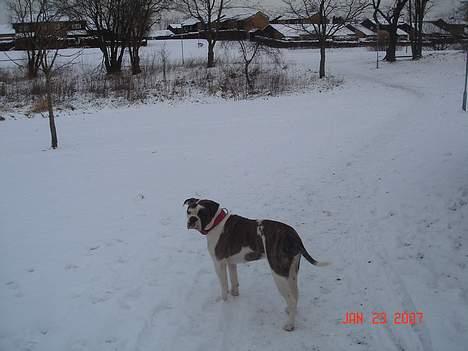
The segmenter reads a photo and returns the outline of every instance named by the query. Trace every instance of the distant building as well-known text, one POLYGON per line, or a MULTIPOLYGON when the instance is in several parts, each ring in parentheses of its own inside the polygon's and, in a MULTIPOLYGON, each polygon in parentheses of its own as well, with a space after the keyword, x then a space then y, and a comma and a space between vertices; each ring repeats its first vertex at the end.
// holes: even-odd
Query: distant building
POLYGON ((167 28, 167 30, 171 31, 174 34, 179 34, 183 33, 182 26, 182 24, 169 24, 167 28))
MULTIPOLYGON (((238 10, 226 11, 226 14, 220 19, 217 30, 222 31, 238 31, 247 32, 259 29, 263 29, 269 25, 269 17, 260 11, 255 11, 238 9, 238 10)), ((173 25, 175 27, 167 28, 177 34, 184 33, 202 32, 206 30, 202 22, 195 18, 191 18, 181 23, 180 28, 173 25)))
MULTIPOLYGON (((388 34, 390 29, 390 25, 388 24, 382 24, 378 25, 374 20, 368 18, 364 20, 363 20, 360 24, 366 28, 369 29, 377 34, 378 36, 383 37, 388 37, 388 34)), ((397 39, 401 41, 408 41, 409 39, 409 33, 408 33, 402 29, 401 28, 401 24, 397 29, 397 39)))
POLYGON ((288 15, 279 15, 270 21, 271 24, 285 24, 289 25, 298 24, 319 24, 320 22, 320 17, 318 13, 315 14, 307 18, 300 18, 296 16, 288 15))
POLYGON ((0 25, 0 51, 5 51, 9 50, 13 48, 15 43, 15 32, 13 28, 10 24, 4 24, 0 25))
POLYGON ((357 41, 358 37, 356 33, 345 26, 341 28, 334 33, 333 32, 332 39, 334 41, 340 42, 347 41, 357 41))
POLYGON ((228 14, 222 18, 220 25, 220 30, 235 30, 248 32, 252 30, 261 30, 265 28, 269 25, 269 17, 261 11, 252 12, 252 11, 243 12, 228 14))
POLYGON ((447 32, 449 32, 453 37, 460 38, 467 38, 468 36, 468 23, 464 21, 460 20, 449 19, 449 20, 438 19, 438 20, 431 21, 433 24, 441 28, 447 32))
POLYGON ((346 25, 346 29, 347 28, 355 33, 358 38, 363 40, 370 41, 375 41, 377 38, 377 33, 367 28, 366 27, 359 23, 353 23, 346 25))
POLYGON ((271 24, 262 30, 255 33, 257 35, 279 40, 295 41, 306 40, 317 40, 317 36, 314 28, 312 24, 307 25, 295 24, 271 24))
POLYGON ((15 32, 15 48, 21 50, 33 47, 32 38, 42 33, 53 33, 56 38, 55 42, 48 43, 50 49, 71 47, 79 45, 80 38, 88 36, 86 29, 86 21, 70 20, 56 20, 58 21, 42 22, 29 22, 13 23, 12 25, 15 32))

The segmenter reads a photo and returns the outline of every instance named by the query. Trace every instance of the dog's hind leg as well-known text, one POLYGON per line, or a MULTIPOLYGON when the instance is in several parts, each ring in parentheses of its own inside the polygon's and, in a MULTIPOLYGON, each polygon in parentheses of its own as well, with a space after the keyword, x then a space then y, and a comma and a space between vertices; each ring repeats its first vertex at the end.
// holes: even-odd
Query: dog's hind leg
POLYGON ((295 256, 292 262, 290 269, 288 280, 289 285, 292 292, 297 305, 299 296, 298 289, 298 274, 301 256, 300 254, 296 256, 295 256))
POLYGON ((290 277, 286 277, 279 275, 272 271, 274 280, 280 293, 283 297, 287 303, 288 319, 287 323, 283 326, 283 330, 290 331, 294 330, 295 326, 295 318, 297 311, 297 286, 295 291, 291 281, 290 277))
POLYGON ((237 265, 235 264, 228 264, 229 273, 231 285, 231 289, 230 291, 232 296, 238 296, 239 294, 239 286, 237 270, 237 265))

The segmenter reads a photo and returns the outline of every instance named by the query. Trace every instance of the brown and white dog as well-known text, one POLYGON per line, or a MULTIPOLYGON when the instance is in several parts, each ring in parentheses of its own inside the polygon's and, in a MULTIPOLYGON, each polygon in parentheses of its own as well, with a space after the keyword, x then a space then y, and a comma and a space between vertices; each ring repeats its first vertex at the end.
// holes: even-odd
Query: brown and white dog
POLYGON ((311 264, 318 266, 324 266, 328 263, 320 263, 311 257, 305 248, 297 232, 290 226, 280 222, 269 220, 254 220, 229 213, 216 202, 211 200, 189 198, 183 203, 187 206, 187 228, 197 230, 207 238, 208 249, 214 263, 215 269, 221 285, 221 298, 226 301, 228 296, 228 283, 227 270, 228 268, 231 285, 230 293, 234 296, 239 296, 239 287, 237 271, 237 264, 253 261, 266 257, 270 266, 277 287, 287 304, 288 320, 283 329, 291 332, 295 327, 295 318, 297 310, 298 295, 297 278, 301 256, 305 257, 311 264))

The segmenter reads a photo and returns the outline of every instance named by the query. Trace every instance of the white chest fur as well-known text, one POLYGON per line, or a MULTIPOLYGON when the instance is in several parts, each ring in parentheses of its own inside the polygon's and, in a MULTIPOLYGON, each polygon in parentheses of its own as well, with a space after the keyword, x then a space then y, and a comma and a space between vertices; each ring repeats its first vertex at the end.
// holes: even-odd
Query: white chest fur
POLYGON ((206 235, 207 241, 208 250, 213 259, 216 260, 215 249, 219 239, 222 233, 226 222, 230 216, 232 214, 228 214, 221 222, 206 235))

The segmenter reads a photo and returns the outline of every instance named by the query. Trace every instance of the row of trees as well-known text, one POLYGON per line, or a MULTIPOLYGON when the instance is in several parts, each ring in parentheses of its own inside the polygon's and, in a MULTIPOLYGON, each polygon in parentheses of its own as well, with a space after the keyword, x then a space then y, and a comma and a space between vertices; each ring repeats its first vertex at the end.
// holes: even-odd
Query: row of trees
MULTIPOLYGON (((8 0, 13 22, 31 26, 33 30, 25 30, 22 34, 28 42, 27 51, 28 58, 27 71, 30 78, 36 77, 41 69, 45 77, 52 143, 52 147, 56 148, 58 144, 54 119, 51 89, 51 79, 58 54, 59 42, 66 37, 66 29, 55 24, 64 16, 77 20, 83 20, 96 38, 103 57, 104 66, 108 74, 121 73, 124 54, 128 50, 132 74, 140 74, 140 49, 146 35, 153 25, 162 19, 164 11, 178 11, 194 19, 199 23, 208 43, 207 68, 215 66, 215 46, 218 40, 220 23, 226 15, 226 11, 237 5, 241 5, 239 0, 8 0)), ((338 31, 367 12, 373 11, 375 22, 380 26, 384 25, 389 37, 385 60, 392 62, 396 60, 397 29, 400 17, 406 8, 414 31, 411 36, 412 40, 413 58, 418 60, 422 55, 422 23, 431 0, 389 0, 382 6, 382 0, 283 0, 288 12, 297 18, 302 19, 302 30, 318 36, 320 49, 320 78, 325 77, 327 41, 338 31), (315 25, 310 26, 310 18, 319 16, 315 25)), ((249 66, 259 52, 273 53, 258 43, 240 42, 240 49, 245 65, 244 69, 249 90, 253 88, 249 66)))
MULTIPOLYGON (((218 40, 220 24, 227 10, 241 4, 239 0, 155 0, 22 0, 9 0, 14 22, 24 23, 44 21, 38 14, 38 9, 46 8, 53 13, 47 13, 48 19, 63 15, 86 21, 89 30, 94 33, 103 56, 103 63, 107 72, 111 74, 120 72, 125 51, 128 50, 132 73, 137 74, 141 72, 140 61, 140 49, 145 36, 152 26, 161 19, 163 13, 170 10, 182 12, 186 16, 191 17, 199 23, 207 41, 207 67, 213 67, 215 63, 215 46, 218 40)), ((422 27, 424 18, 431 0, 342 0, 283 0, 287 12, 297 18, 302 19, 302 30, 318 37, 321 56, 319 74, 322 79, 325 75, 326 49, 328 40, 338 31, 364 14, 373 10, 373 16, 378 26, 384 26, 388 35, 388 45, 385 60, 392 62, 396 60, 397 31, 399 21, 404 11, 409 15, 410 24, 414 29, 411 35, 413 59, 422 57, 422 27), (309 20, 313 17, 318 18, 318 23, 312 27, 309 20)), ((42 40, 40 34, 36 32, 24 33, 33 44, 28 51, 28 70, 30 77, 36 77, 41 62, 40 45, 42 40)))
POLYGON ((380 26, 383 24, 386 25, 387 31, 389 34, 389 42, 385 59, 390 62, 394 62, 396 58, 397 32, 400 19, 405 9, 408 15, 409 22, 412 29, 410 36, 413 59, 418 59, 422 57, 423 35, 423 24, 424 18, 431 4, 431 0, 393 0, 392 4, 385 6, 382 5, 382 0, 372 0, 372 4, 374 11, 373 17, 376 23, 380 26))
POLYGON ((396 61, 397 35, 398 25, 405 8, 408 14, 412 31, 410 35, 413 59, 418 59, 422 57, 423 34, 423 21, 431 0, 392 0, 388 1, 376 0, 282 0, 290 14, 297 18, 302 19, 301 24, 303 31, 314 35, 318 38, 320 50, 320 65, 319 72, 320 78, 325 77, 325 69, 327 41, 333 37, 337 32, 369 11, 373 11, 373 17, 377 25, 378 33, 383 26, 388 36, 388 43, 385 60, 391 62, 396 61), (313 16, 318 17, 318 24, 311 25, 310 20, 313 16))
POLYGON ((63 1, 55 0, 8 0, 8 4, 12 18, 12 22, 20 24, 31 25, 33 30, 23 32, 23 39, 27 39, 28 75, 31 79, 36 77, 40 68, 44 49, 60 46, 60 42, 66 35, 60 31, 58 27, 50 24, 66 16, 73 19, 86 21, 89 32, 94 33, 99 47, 103 55, 103 63, 108 74, 121 72, 123 57, 126 49, 128 49, 133 75, 141 72, 140 63, 140 49, 145 36, 150 29, 160 18, 162 11, 168 8, 169 0, 67 0, 63 1))
POLYGON ((66 0, 61 2, 58 6, 59 10, 70 17, 77 19, 85 20, 88 25, 90 30, 96 35, 99 47, 103 55, 103 61, 107 73, 111 74, 120 72, 122 68, 122 62, 125 50, 128 49, 132 72, 133 74, 137 74, 141 72, 140 61, 140 49, 145 36, 154 24, 159 21, 162 11, 168 8, 168 0, 163 0, 66 0))

